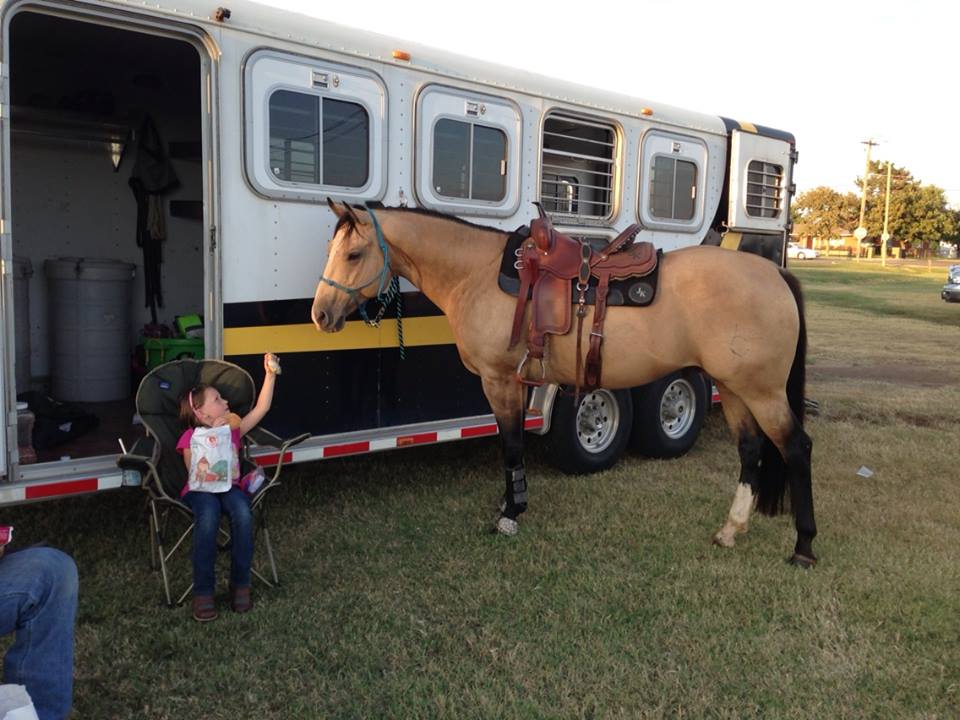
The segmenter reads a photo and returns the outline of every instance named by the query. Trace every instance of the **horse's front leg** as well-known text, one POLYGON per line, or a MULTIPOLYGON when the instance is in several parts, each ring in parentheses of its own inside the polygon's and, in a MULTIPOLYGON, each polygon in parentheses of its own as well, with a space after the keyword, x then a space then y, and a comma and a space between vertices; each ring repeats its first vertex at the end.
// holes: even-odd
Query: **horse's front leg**
POLYGON ((483 378, 483 387, 497 421, 502 448, 505 477, 505 490, 500 507, 501 514, 497 521, 496 530, 506 535, 516 535, 518 528, 517 517, 526 510, 528 499, 523 456, 524 452, 524 425, 525 389, 512 375, 505 378, 492 379, 483 378))

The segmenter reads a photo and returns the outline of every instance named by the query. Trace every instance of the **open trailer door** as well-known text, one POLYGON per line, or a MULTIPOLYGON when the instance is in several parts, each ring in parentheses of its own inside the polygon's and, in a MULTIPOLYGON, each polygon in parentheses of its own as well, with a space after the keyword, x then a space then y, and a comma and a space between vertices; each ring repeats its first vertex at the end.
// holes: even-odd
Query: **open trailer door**
POLYGON ((17 415, 14 391, 12 387, 15 361, 15 346, 14 273, 10 209, 11 205, 10 190, 10 96, 7 24, 3 23, 3 36, 0 42, 0 268, 0 315, 3 331, 0 335, 0 406, 4 413, 4 432, 0 433, 0 475, 7 480, 12 462, 17 460, 8 453, 16 448, 17 426, 17 415))

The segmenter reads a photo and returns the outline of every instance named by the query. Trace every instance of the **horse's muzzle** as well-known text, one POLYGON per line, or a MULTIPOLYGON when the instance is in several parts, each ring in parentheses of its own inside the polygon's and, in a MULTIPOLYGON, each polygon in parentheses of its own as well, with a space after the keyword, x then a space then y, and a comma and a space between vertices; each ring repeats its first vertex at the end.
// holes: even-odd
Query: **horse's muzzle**
POLYGON ((342 330, 345 324, 345 317, 342 313, 336 314, 330 311, 322 309, 314 305, 311 314, 313 322, 318 331, 327 332, 338 332, 342 330))

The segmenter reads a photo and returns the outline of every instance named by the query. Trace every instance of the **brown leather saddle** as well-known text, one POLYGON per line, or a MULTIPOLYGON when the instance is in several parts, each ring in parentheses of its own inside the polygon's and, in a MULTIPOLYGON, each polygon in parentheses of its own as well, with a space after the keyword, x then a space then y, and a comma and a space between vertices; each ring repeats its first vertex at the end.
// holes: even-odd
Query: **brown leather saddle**
POLYGON ((599 387, 602 367, 601 348, 609 281, 643 277, 654 271, 658 261, 658 254, 652 243, 632 241, 643 226, 634 223, 600 251, 556 231, 543 209, 538 205, 540 217, 530 223, 530 234, 516 251, 520 283, 509 348, 513 349, 519 341, 528 295, 533 308, 527 335, 527 352, 517 370, 519 381, 539 386, 544 381, 528 380, 523 377, 523 366, 532 358, 541 363, 541 375, 545 375, 544 356, 547 334, 564 335, 570 331, 572 323, 571 291, 576 281, 577 333, 577 391, 579 395, 581 372, 583 368, 583 386, 589 389, 599 387), (585 368, 582 364, 581 344, 583 319, 586 314, 586 294, 591 277, 597 279, 594 301, 594 316, 585 368))

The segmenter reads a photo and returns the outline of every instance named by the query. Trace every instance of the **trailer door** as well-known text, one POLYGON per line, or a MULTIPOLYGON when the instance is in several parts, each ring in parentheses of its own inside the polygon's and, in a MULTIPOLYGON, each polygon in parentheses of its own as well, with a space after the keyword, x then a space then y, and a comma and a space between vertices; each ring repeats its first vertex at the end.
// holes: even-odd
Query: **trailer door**
POLYGON ((791 175, 791 144, 782 139, 733 129, 731 140, 730 186, 727 224, 731 229, 764 232, 783 231, 787 225, 789 201, 788 191, 791 175))
POLYGON ((4 330, 0 335, 0 402, 5 420, 3 431, 0 435, 0 476, 7 477, 11 462, 7 455, 8 451, 16 447, 17 427, 17 412, 15 398, 11 385, 14 377, 13 366, 15 354, 14 341, 14 328, 16 324, 13 306, 13 247, 10 216, 10 62, 7 56, 8 41, 5 22, 0 65, 0 269, 0 317, 3 321, 4 330))

